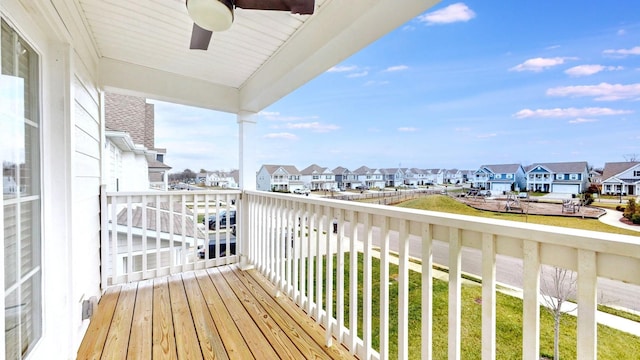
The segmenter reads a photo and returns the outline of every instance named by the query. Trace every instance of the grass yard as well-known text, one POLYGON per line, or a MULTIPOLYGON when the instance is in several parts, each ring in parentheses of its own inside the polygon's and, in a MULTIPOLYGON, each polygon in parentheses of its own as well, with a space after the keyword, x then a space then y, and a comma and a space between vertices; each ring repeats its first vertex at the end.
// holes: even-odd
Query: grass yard
POLYGON ((524 222, 556 226, 588 230, 628 235, 639 236, 638 232, 633 231, 612 226, 605 224, 596 219, 584 219, 573 217, 531 215, 504 213, 499 213, 475 209, 459 202, 446 196, 438 195, 433 195, 407 201, 396 206, 402 207, 427 210, 466 215, 505 220, 524 222))
MULTIPOLYGON (((497 321, 496 336, 497 358, 508 359, 522 358, 522 300, 498 292, 497 297, 497 321)), ((481 287, 477 285, 463 285, 462 296, 462 359, 481 359, 481 306, 482 302, 481 287)), ((621 331, 598 325, 598 359, 640 359, 640 338, 625 333, 621 331)), ((433 359, 447 359, 447 346, 448 283, 434 279, 433 286, 434 295, 433 300, 433 359)), ((420 359, 421 325, 421 273, 409 271, 409 351, 411 359, 420 359)), ((390 264, 390 301, 389 305, 390 323, 390 358, 397 358, 398 314, 398 283, 393 279, 399 270, 396 265, 390 264)), ((565 314, 561 323, 561 358, 576 359, 576 318, 565 314)), ((372 267, 373 281, 373 340, 375 349, 379 349, 379 309, 380 277, 380 267, 379 260, 374 258, 372 267)), ((540 354, 551 358, 553 353, 553 319, 545 309, 541 308, 540 313, 541 321, 540 354)), ((345 317, 347 327, 349 316, 349 254, 345 254, 345 261, 345 317)), ((358 303, 362 304, 363 278, 362 271, 358 271, 358 303)), ((362 338, 362 306, 358 308, 358 334, 362 338)), ((362 269, 363 255, 358 253, 358 268, 362 269)), ((334 267, 334 289, 337 286, 334 267)), ((337 262, 334 257, 334 266, 337 262)))

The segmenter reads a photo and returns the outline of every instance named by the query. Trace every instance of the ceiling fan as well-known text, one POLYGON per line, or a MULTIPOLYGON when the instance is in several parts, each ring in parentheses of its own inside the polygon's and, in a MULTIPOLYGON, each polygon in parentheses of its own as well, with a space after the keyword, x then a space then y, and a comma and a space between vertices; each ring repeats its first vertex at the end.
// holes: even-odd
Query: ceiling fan
POLYGON ((234 8, 238 8, 256 10, 265 10, 288 11, 295 14, 309 15, 314 13, 315 0, 186 0, 186 5, 189 15, 194 21, 190 45, 190 49, 207 50, 212 36, 213 31, 226 31, 231 25, 234 18, 234 8))

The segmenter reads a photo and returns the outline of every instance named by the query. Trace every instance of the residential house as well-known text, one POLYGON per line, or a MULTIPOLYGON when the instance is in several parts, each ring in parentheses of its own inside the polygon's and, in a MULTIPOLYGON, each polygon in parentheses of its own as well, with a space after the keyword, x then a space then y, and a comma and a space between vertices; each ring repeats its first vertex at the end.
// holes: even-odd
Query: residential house
MULTIPOLYGON (((132 142, 140 149, 145 149, 147 164, 138 163, 138 167, 132 170, 138 173, 142 171, 141 165, 147 173, 146 177, 147 187, 166 191, 168 187, 168 174, 171 167, 164 163, 164 158, 167 150, 163 148, 155 148, 155 112, 154 105, 146 102, 145 98, 115 93, 105 92, 104 97, 105 125, 107 129, 129 133, 132 142)), ((141 181, 140 175, 136 175, 137 181, 141 181)), ((128 174, 129 169, 124 172, 128 174)))
POLYGON ((442 169, 438 169, 434 168, 432 169, 425 169, 422 171, 423 173, 424 182, 419 185, 428 185, 443 184, 445 180, 444 179, 444 170, 442 169))
POLYGON ((405 174, 402 168, 384 168, 379 170, 383 175, 386 187, 397 187, 404 184, 405 178, 405 174))
POLYGON ((208 237, 202 229, 189 226, 182 227, 183 221, 191 225, 194 221, 194 213, 187 208, 184 214, 181 212, 182 202, 169 202, 152 203, 141 204, 132 208, 130 218, 128 213, 129 209, 125 206, 118 212, 116 229, 117 235, 115 248, 113 242, 114 236, 109 232, 109 247, 117 249, 115 256, 109 257, 107 267, 116 277, 131 271, 138 272, 147 268, 168 267, 179 263, 180 258, 190 253, 195 246, 204 244, 208 237), (115 257, 116 261, 115 267, 112 262, 115 257), (145 258, 146 264, 143 264, 143 256, 145 258), (129 225, 129 217, 132 221, 129 225))
POLYGON ((368 188, 376 188, 383 189, 385 186, 385 181, 381 172, 377 169, 372 169, 365 166, 361 166, 353 171, 354 174, 356 174, 358 179, 362 185, 368 188))
POLYGON ((587 161, 581 162, 542 163, 535 163, 527 167, 526 176, 527 185, 526 187, 527 191, 544 192, 564 193, 571 194, 578 194, 583 192, 588 188, 589 182, 589 173, 587 161))
MULTIPOLYGON (((133 292, 153 282, 161 286, 158 295, 167 300, 170 286, 178 285, 196 269, 215 268, 206 277, 226 284, 221 273, 248 274, 278 289, 278 302, 297 301, 286 309, 302 308, 315 317, 293 331, 306 331, 317 321, 323 324, 327 339, 317 350, 347 348, 360 358, 388 358, 390 326, 382 326, 375 333, 369 320, 379 315, 364 305, 364 323, 356 329, 344 322, 348 310, 341 301, 323 303, 312 292, 320 288, 291 275, 293 267, 277 260, 287 258, 273 232, 264 230, 290 220, 294 208, 305 214, 299 218, 328 231, 331 217, 351 222, 351 230, 365 237, 363 279, 364 304, 375 301, 367 288, 373 285, 388 295, 390 286, 401 290, 397 307, 380 298, 380 321, 388 320, 387 311, 397 311, 401 319, 408 319, 409 260, 403 250, 413 235, 430 249, 435 238, 449 246, 448 357, 461 358, 462 252, 472 248, 484 262, 482 314, 482 352, 495 358, 496 319, 496 258, 510 256, 523 261, 522 352, 525 359, 540 359, 540 266, 560 266, 578 273, 577 359, 596 359, 598 342, 596 316, 599 276, 639 286, 640 248, 634 237, 536 225, 459 216, 257 191, 256 114, 367 45, 427 11, 436 1, 411 1, 399 6, 393 1, 315 1, 321 9, 311 16, 266 11, 254 17, 247 11, 236 11, 236 23, 222 35, 229 41, 212 41, 208 52, 188 50, 193 23, 182 1, 143 2, 120 0, 3 0, 0 4, 0 94, 0 133, 15 141, 2 143, 3 183, 7 177, 18 191, 3 195, 0 217, 4 243, 0 264, 5 314, 0 320, 6 334, 0 339, 0 351, 6 359, 37 359, 110 358, 109 351, 126 351, 137 345, 184 350, 184 341, 174 341, 170 330, 158 345, 150 336, 140 341, 128 341, 153 321, 133 292), (104 95, 107 91, 156 99, 235 114, 239 141, 239 190, 222 192, 202 191, 107 192, 102 176, 106 145, 104 95), (195 263, 187 256, 180 257, 180 264, 117 276, 109 272, 108 258, 118 254, 109 247, 109 229, 119 225, 115 203, 127 206, 127 232, 133 233, 134 202, 148 210, 145 203, 187 198, 195 207, 230 193, 238 197, 238 254, 222 263, 207 259, 195 263), (373 237, 379 231, 383 251, 389 248, 388 238, 400 233, 399 275, 391 283, 388 276, 370 277, 373 237), (109 326, 104 311, 109 303, 128 314, 112 318, 134 320, 136 326, 109 326), (92 307, 93 299, 102 297, 102 306, 92 307), (374 348, 371 338, 379 338, 382 345, 374 348), (137 31, 136 23, 151 31, 137 31), (260 33, 249 29, 270 29, 260 33)), ((340 282, 320 260, 326 255, 327 265, 339 270, 344 261, 331 262, 333 252, 344 256, 344 249, 333 247, 332 231, 297 232, 293 252, 314 255, 320 266, 307 261, 310 271, 322 271, 328 298, 332 297, 332 284, 340 282), (299 246, 321 238, 326 247, 320 257, 299 246)), ((197 328, 209 336, 216 333, 212 317, 191 316, 190 309, 229 313, 206 297, 195 298, 179 287, 183 306, 172 307, 185 314, 180 340, 188 341, 188 351, 199 347, 197 328)), ((409 358, 408 322, 401 320, 397 326, 399 358, 409 358)), ((258 330, 244 331, 248 322, 235 322, 235 333, 264 335, 258 330)), ((431 321, 432 305, 428 300, 419 303, 424 317, 431 321)), ((431 329, 424 320, 420 335, 425 342, 431 339, 431 329)), ((434 265, 430 257, 422 260, 423 272, 428 275, 434 265)), ((354 250, 359 244, 345 235, 341 242, 354 250)), ((127 252, 127 272, 135 261, 133 251, 127 252)), ((432 286, 423 286, 424 299, 431 299, 432 286)), ((186 245, 186 231, 173 240, 186 245)), ((430 358, 430 343, 426 343, 422 357, 430 358)), ((391 267, 383 252, 381 270, 391 267)), ((170 307, 166 318, 170 329, 173 324, 170 307)), ((338 223, 339 234, 344 234, 344 221, 338 223)), ((197 229, 200 223, 180 224, 197 229)), ((310 278, 321 279, 320 274, 309 273, 310 278)), ((236 349, 249 352, 243 344, 236 349)), ((180 212, 187 215, 185 202, 180 212)))
POLYGON ((313 164, 300 171, 300 177, 305 187, 311 190, 329 190, 336 189, 337 185, 334 173, 326 167, 321 167, 315 164, 313 164))
POLYGON ((304 189, 304 183, 302 180, 300 171, 294 165, 263 165, 258 172, 256 178, 256 190, 267 191, 292 192, 297 189, 304 189))
POLYGON ((486 189, 496 193, 525 190, 526 186, 526 181, 524 168, 519 164, 497 164, 495 165, 483 165, 475 172, 474 187, 486 189))
POLYGON ((640 195, 640 162, 611 162, 605 164, 602 176, 602 193, 609 195, 640 195))
POLYGON ((405 179, 404 183, 407 185, 416 186, 423 185, 427 184, 430 180, 428 180, 428 173, 426 170, 415 168, 410 168, 405 170, 405 179))
POLYGON ((105 132, 105 156, 103 159, 103 183, 107 185, 107 191, 141 191, 150 189, 149 163, 155 160, 155 152, 149 150, 142 145, 135 143, 128 132, 111 130, 107 129, 105 132))
POLYGON ((354 189, 359 186, 361 186, 361 182, 358 179, 358 175, 343 167, 337 167, 331 171, 334 174, 337 187, 341 190, 354 189))
POLYGON ((237 170, 234 170, 230 172, 220 171, 216 171, 208 172, 205 177, 204 182, 205 185, 210 187, 227 188, 231 188, 233 189, 238 188, 238 174, 237 170))

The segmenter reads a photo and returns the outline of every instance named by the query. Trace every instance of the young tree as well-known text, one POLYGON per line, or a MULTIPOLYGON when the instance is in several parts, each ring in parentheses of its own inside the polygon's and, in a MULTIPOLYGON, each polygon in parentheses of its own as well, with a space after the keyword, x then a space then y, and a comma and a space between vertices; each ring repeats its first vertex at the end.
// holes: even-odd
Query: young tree
POLYGON ((573 271, 556 267, 545 276, 545 269, 542 270, 542 280, 541 289, 542 297, 546 305, 545 307, 553 317, 554 321, 554 360, 559 360, 560 356, 559 351, 559 344, 560 324, 562 316, 566 313, 574 311, 578 306, 567 301, 575 297, 577 286, 577 279, 573 271))

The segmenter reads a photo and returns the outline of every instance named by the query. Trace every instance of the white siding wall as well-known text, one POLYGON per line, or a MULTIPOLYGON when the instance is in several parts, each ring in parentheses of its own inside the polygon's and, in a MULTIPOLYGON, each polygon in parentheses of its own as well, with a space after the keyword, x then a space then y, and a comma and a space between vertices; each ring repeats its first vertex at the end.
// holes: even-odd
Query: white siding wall
POLYGON ((91 43, 75 10, 62 1, 35 2, 28 0, 1 0, 0 5, 0 16, 7 21, 33 46, 40 58, 42 126, 42 289, 43 336, 30 358, 73 359, 89 322, 81 319, 82 301, 100 294, 99 253, 100 249, 99 194, 103 129, 100 100, 97 84, 97 59, 93 50, 86 46, 91 43))
POLYGON ((82 334, 87 324, 81 320, 82 301, 93 296, 100 296, 100 246, 99 189, 101 181, 101 147, 102 137, 100 111, 100 98, 95 82, 85 71, 80 60, 76 58, 72 83, 73 105, 75 117, 71 119, 75 134, 75 147, 71 149, 73 156, 72 218, 71 271, 72 283, 71 312, 74 331, 73 348, 77 348, 81 340, 82 334))

